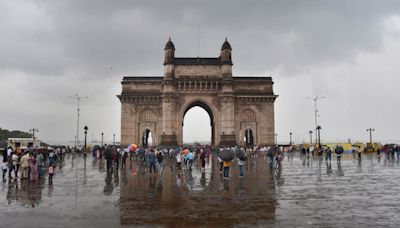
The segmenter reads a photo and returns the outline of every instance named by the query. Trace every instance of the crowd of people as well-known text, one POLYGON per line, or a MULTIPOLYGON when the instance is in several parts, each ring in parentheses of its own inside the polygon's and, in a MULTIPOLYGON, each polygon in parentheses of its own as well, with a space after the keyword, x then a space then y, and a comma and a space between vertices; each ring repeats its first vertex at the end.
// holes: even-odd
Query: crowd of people
POLYGON ((9 147, 2 153, 3 159, 2 167, 3 179, 2 177, 3 182, 7 182, 7 176, 9 181, 19 179, 24 180, 28 180, 34 182, 44 177, 46 173, 49 175, 49 184, 52 184, 53 174, 54 176, 56 162, 62 159, 66 152, 68 148, 44 149, 32 149, 21 151, 16 151, 9 147))

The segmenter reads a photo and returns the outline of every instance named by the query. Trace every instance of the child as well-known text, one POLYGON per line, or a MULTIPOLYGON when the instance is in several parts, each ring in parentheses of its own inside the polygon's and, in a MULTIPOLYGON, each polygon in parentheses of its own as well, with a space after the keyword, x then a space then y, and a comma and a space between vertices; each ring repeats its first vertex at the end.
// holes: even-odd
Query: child
POLYGON ((5 176, 6 176, 8 168, 8 163, 6 160, 5 163, 4 161, 2 165, 3 177, 3 182, 6 182, 5 176))
POLYGON ((51 186, 52 182, 54 173, 54 166, 51 164, 50 164, 48 169, 49 179, 49 183, 51 186))
POLYGON ((223 161, 223 169, 224 167, 223 179, 228 180, 229 178, 229 173, 230 161, 223 161))

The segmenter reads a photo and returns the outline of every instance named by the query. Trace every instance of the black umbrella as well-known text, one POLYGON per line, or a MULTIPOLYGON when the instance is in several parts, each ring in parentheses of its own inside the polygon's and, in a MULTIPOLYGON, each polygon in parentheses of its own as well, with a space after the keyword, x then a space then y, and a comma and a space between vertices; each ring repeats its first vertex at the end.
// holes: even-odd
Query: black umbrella
POLYGON ((341 154, 345 151, 344 150, 342 146, 337 146, 335 150, 335 153, 337 154, 341 154))
POLYGON ((237 148, 235 152, 237 158, 238 158, 243 161, 245 161, 247 159, 246 155, 244 151, 238 148, 237 148))
POLYGON ((224 161, 230 161, 234 159, 235 157, 234 152, 232 150, 226 149, 222 151, 219 156, 220 156, 220 158, 224 161))

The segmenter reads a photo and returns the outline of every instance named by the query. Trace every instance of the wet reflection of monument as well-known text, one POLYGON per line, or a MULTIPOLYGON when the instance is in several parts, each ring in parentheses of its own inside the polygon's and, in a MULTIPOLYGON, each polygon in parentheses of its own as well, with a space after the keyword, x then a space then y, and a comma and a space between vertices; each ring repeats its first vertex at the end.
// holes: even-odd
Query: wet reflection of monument
POLYGON ((166 168, 172 163, 166 158, 162 177, 148 174, 149 170, 145 166, 133 160, 131 168, 128 167, 126 171, 121 173, 122 178, 126 178, 127 182, 121 181, 120 204, 120 225, 155 224, 172 227, 205 226, 231 226, 235 224, 263 224, 274 221, 276 204, 275 193, 275 186, 277 182, 283 183, 281 175, 277 177, 275 172, 270 173, 268 165, 263 158, 249 158, 246 163, 244 179, 238 179, 239 173, 236 161, 231 168, 229 181, 223 181, 219 173, 218 164, 214 156, 203 174, 196 165, 191 172, 184 169, 179 172, 166 168))

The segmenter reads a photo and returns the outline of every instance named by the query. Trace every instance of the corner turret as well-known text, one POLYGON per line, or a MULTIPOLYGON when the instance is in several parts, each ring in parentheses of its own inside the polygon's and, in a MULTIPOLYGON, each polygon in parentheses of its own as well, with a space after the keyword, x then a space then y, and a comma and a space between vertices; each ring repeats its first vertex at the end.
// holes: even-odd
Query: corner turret
POLYGON ((173 64, 175 56, 174 55, 175 49, 174 45, 171 40, 171 38, 169 38, 169 39, 165 46, 164 50, 165 52, 165 56, 164 65, 169 64, 173 64))
POLYGON ((221 49, 220 57, 222 64, 228 64, 233 65, 231 58, 231 53, 232 49, 231 46, 227 40, 227 38, 225 38, 225 41, 222 46, 221 49))

